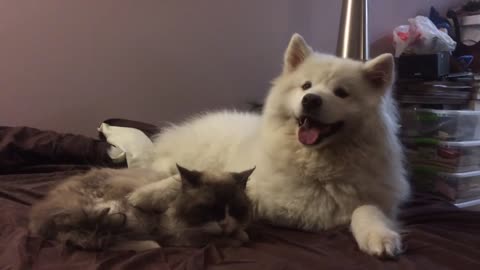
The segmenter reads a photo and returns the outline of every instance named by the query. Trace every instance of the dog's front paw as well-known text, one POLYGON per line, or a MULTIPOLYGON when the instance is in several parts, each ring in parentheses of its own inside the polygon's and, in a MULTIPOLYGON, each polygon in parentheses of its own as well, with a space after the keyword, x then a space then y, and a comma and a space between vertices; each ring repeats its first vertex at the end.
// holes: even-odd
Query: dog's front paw
POLYGON ((374 229, 365 234, 363 238, 358 241, 359 248, 363 251, 371 255, 382 257, 394 257, 398 255, 402 252, 402 243, 400 234, 390 229, 386 228, 377 228, 379 229, 374 229))

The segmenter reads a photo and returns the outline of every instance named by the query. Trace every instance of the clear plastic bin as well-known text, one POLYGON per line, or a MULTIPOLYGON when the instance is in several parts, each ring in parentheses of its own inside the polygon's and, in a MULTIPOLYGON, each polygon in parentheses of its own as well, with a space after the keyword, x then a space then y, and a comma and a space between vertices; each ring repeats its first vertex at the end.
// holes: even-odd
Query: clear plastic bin
POLYGON ((480 171, 476 171, 460 173, 446 173, 438 172, 427 167, 417 167, 413 169, 412 180, 416 189, 429 192, 436 192, 442 194, 455 203, 464 204, 473 200, 480 199, 480 171))
POLYGON ((400 111, 401 115, 402 130, 401 135, 405 137, 429 137, 446 141, 459 141, 480 140, 480 111, 467 111, 420 109, 405 109, 400 111))
POLYGON ((455 142, 440 141, 435 139, 423 138, 403 138, 402 141, 405 147, 405 152, 409 162, 413 166, 426 166, 434 168, 438 171, 454 173, 457 172, 464 172, 480 170, 480 140, 475 141, 455 142))

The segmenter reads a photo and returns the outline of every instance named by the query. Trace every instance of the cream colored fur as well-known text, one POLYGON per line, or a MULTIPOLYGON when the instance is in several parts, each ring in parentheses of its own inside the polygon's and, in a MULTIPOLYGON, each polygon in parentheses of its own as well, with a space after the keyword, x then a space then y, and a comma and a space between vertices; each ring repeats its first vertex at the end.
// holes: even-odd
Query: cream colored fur
POLYGON ((400 203, 407 198, 410 190, 404 175, 402 150, 396 135, 398 126, 390 91, 393 80, 393 59, 391 55, 382 55, 364 64, 359 62, 313 52, 300 35, 294 34, 285 54, 284 69, 281 75, 273 81, 273 85, 267 97, 262 115, 229 111, 203 114, 165 130, 156 138, 152 152, 147 155, 143 164, 164 173, 169 179, 145 187, 130 197, 131 203, 139 205, 157 200, 167 200, 167 196, 155 198, 155 194, 163 194, 158 189, 174 195, 179 183, 171 177, 176 173, 175 162, 196 170, 214 170, 237 171, 256 166, 248 185, 248 193, 255 205, 257 218, 276 224, 316 231, 350 223, 352 232, 361 250, 373 255, 395 255, 401 251, 401 239, 396 225, 395 214, 400 203), (345 124, 342 130, 315 146, 306 146, 300 143, 297 137, 298 127, 297 120, 301 112, 301 99, 307 92, 322 96, 323 104, 318 117, 322 122, 329 123, 342 120, 345 124), (345 88, 351 96, 341 99, 333 94, 333 89, 339 86, 345 88), (306 81, 312 81, 312 87, 305 92, 300 86, 306 81))

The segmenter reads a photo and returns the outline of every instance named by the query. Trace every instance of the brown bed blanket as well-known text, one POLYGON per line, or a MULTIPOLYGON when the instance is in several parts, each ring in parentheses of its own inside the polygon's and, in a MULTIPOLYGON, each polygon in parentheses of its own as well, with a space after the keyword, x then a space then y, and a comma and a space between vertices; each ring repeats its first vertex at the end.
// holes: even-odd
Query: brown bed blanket
POLYGON ((363 254, 357 247, 347 227, 343 227, 319 233, 311 233, 261 224, 255 224, 249 229, 252 242, 241 248, 220 248, 210 245, 200 249, 186 248, 161 248, 139 253, 131 251, 97 253, 67 250, 57 243, 30 236, 26 228, 30 206, 44 195, 48 189, 68 176, 84 172, 93 166, 113 166, 105 152, 109 145, 102 141, 79 136, 60 134, 28 128, 16 128, 0 127, 0 269, 66 269, 70 270, 107 269, 237 269, 375 269, 480 269, 480 213, 460 210, 437 196, 418 193, 400 214, 406 230, 405 242, 407 251, 396 260, 382 260, 363 254))

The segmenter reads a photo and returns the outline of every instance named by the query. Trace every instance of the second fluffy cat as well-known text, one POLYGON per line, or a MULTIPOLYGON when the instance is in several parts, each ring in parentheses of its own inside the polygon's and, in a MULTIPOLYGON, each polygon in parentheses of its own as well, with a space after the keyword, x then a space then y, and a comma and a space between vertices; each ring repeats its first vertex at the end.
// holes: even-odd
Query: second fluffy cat
POLYGON ((92 250, 124 246, 128 248, 131 241, 152 240, 166 246, 199 246, 215 240, 222 245, 239 245, 249 239, 244 230, 251 219, 251 204, 245 193, 245 187, 252 170, 236 173, 191 171, 178 166, 181 190, 174 200, 165 205, 154 205, 147 211, 133 207, 126 200, 127 196, 136 189, 159 179, 157 173, 146 169, 124 169, 120 170, 106 169, 93 170, 83 175, 72 177, 50 191, 46 197, 32 208, 29 227, 31 232, 50 239, 55 239, 76 247, 92 250))

